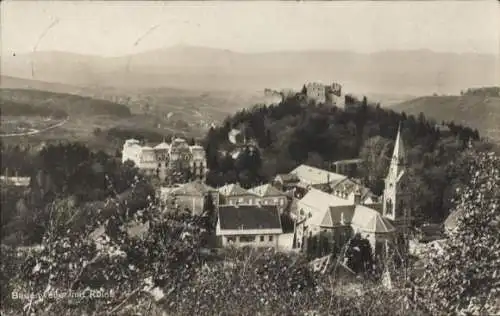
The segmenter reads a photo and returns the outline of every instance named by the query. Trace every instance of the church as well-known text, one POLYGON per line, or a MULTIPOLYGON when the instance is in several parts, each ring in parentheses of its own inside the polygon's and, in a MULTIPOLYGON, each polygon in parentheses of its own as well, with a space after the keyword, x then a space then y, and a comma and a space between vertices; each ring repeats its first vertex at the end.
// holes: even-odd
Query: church
POLYGON ((130 139, 125 141, 122 152, 122 162, 131 161, 145 174, 156 178, 165 183, 171 184, 180 183, 184 183, 189 181, 200 180, 204 181, 208 170, 207 167, 205 151, 203 147, 198 145, 194 145, 190 146, 185 139, 179 138, 173 138, 171 143, 163 142, 153 147, 140 145, 142 144, 136 139, 130 139))
POLYGON ((385 180, 385 188, 381 199, 363 199, 361 186, 355 189, 350 198, 346 195, 331 194, 313 187, 298 201, 298 217, 296 229, 296 247, 304 250, 311 246, 311 240, 318 241, 321 237, 337 249, 357 233, 369 241, 374 254, 382 255, 393 249, 405 250, 408 246, 405 236, 408 232, 411 224, 411 213, 405 202, 404 186, 405 180, 405 157, 403 141, 401 137, 401 129, 398 128, 394 149, 390 162, 388 173, 385 180))

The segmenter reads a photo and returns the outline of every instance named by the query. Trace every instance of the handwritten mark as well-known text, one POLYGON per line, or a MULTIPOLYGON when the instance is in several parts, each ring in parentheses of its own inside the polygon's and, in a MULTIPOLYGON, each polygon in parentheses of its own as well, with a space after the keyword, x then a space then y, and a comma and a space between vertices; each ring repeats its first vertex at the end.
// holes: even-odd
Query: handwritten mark
MULTIPOLYGON (((135 41, 133 47, 137 47, 141 41, 149 35, 156 29, 161 25, 158 24, 151 27, 142 35, 135 41)), ((130 68, 130 63, 133 55, 131 55, 128 60, 127 63, 127 72, 129 72, 130 68)))
MULTIPOLYGON (((60 22, 59 18, 56 18, 41 34, 38 39, 33 48, 32 52, 35 53, 41 41, 47 34, 52 28, 60 22)), ((34 60, 33 62, 34 55, 31 60, 31 66, 32 74, 32 78, 34 78, 35 71, 34 70, 34 60)))

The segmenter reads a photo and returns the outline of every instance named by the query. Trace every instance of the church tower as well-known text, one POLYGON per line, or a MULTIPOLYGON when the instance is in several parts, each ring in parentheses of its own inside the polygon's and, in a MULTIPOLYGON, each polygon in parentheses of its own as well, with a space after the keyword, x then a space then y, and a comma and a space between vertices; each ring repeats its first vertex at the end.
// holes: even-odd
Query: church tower
POLYGON ((401 137, 401 124, 398 128, 393 154, 390 163, 389 171, 385 180, 385 187, 383 197, 383 216, 389 219, 394 223, 395 227, 405 227, 409 224, 408 222, 410 214, 408 208, 405 204, 404 192, 402 192, 402 187, 404 184, 405 166, 406 162, 403 141, 401 137))

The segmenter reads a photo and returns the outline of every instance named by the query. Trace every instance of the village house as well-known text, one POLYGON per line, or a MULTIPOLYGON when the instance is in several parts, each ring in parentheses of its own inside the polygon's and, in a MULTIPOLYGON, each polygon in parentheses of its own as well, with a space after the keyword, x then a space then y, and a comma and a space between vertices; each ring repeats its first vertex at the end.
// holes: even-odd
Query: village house
POLYGON ((16 176, 12 177, 6 176, 0 176, 0 182, 1 182, 3 186, 10 186, 25 187, 29 186, 29 185, 31 181, 31 177, 20 177, 16 176))
POLYGON ((344 175, 349 176, 357 175, 359 167, 360 167, 363 162, 363 160, 358 158, 359 159, 351 159, 335 161, 333 164, 336 173, 344 175))
POLYGON ((353 203, 360 204, 373 204, 378 202, 378 197, 370 191, 371 190, 363 186, 358 182, 349 178, 345 179, 337 182, 327 188, 327 189, 322 190, 341 198, 346 199, 353 203))
POLYGON ((256 194, 252 193, 245 189, 241 187, 238 183, 228 184, 217 189, 220 194, 219 203, 221 205, 228 205, 249 204, 257 204, 260 199, 256 194))
POLYGON ((277 174, 271 183, 277 188, 282 191, 287 191, 291 190, 298 184, 300 180, 296 175, 292 174, 277 174))
POLYGON ((287 205, 288 201, 288 196, 283 192, 274 187, 270 184, 265 184, 260 186, 249 189, 248 192, 256 195, 260 198, 259 203, 263 205, 272 205, 277 206, 281 213, 287 205))
POLYGON ((201 181, 197 180, 170 189, 162 196, 162 200, 167 203, 173 203, 181 209, 189 209, 193 215, 201 215, 205 208, 207 200, 207 196, 210 195, 212 199, 214 206, 217 207, 219 203, 219 191, 207 185, 201 181))
POLYGON ((360 204, 350 200, 340 198, 322 191, 315 189, 311 189, 299 202, 299 221, 296 232, 297 240, 297 247, 303 245, 307 248, 307 238, 322 234, 328 238, 330 242, 340 245, 343 245, 353 234, 360 233, 362 237, 368 239, 375 253, 380 253, 387 243, 391 242, 395 231, 394 227, 389 220, 385 218, 376 210, 368 206, 360 204))
POLYGON ((237 247, 249 246, 254 247, 260 247, 279 248, 279 236, 283 233, 279 211, 276 206, 268 205, 221 205, 218 209, 218 220, 216 228, 216 236, 218 237, 220 245, 224 247, 232 246, 237 247))
POLYGON ((180 138, 174 138, 171 143, 163 142, 154 147, 144 146, 137 140, 133 139, 126 140, 122 150, 122 162, 130 161, 134 162, 135 166, 145 174, 157 178, 163 182, 176 183, 176 177, 180 174, 189 181, 197 179, 204 180, 208 170, 207 167, 205 151, 202 146, 197 145, 189 146, 185 140, 180 138))

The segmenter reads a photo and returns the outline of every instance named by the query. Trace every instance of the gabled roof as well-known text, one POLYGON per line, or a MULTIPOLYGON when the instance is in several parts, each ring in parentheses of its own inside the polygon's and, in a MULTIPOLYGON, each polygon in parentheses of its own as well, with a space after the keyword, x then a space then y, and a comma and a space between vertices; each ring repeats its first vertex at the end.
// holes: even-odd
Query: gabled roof
POLYGON ((249 189, 248 192, 255 194, 261 197, 286 196, 284 195, 287 195, 283 192, 279 190, 270 184, 265 184, 249 189))
POLYGON ((208 193, 214 192, 218 192, 217 191, 216 189, 211 187, 200 181, 194 181, 184 184, 180 187, 173 190, 172 189, 172 194, 177 195, 198 196, 203 196, 208 193))
MULTIPOLYGON (((348 206, 353 204, 352 202, 313 188, 311 188, 307 194, 298 202, 299 206, 299 215, 301 207, 308 207, 312 215, 307 220, 308 224, 321 226, 324 222, 328 225, 328 219, 325 219, 325 216, 330 216, 328 214, 331 207, 348 206)), ((309 214, 304 214, 305 216, 309 216, 309 214)))
POLYGON ((347 178, 346 176, 325 170, 303 164, 294 169, 289 173, 296 175, 301 181, 312 185, 324 183, 328 183, 334 181, 347 178))
POLYGON ((236 183, 234 184, 228 184, 219 188, 218 190, 222 195, 227 196, 241 196, 256 195, 252 193, 251 193, 240 186, 240 185, 236 183))
POLYGON ((225 231, 252 231, 265 230, 268 232, 278 233, 282 233, 281 221, 278 208, 276 206, 266 205, 240 205, 236 206, 230 205, 219 206, 218 214, 220 231, 221 230, 223 235, 225 231))
POLYGON ((372 233, 377 233, 381 234, 386 233, 391 233, 396 230, 392 224, 377 211, 362 205, 356 205, 351 223, 355 228, 357 228, 363 232, 372 233))
POLYGON ((352 179, 348 178, 345 178, 344 180, 338 181, 332 185, 331 186, 331 187, 333 191, 334 192, 338 190, 342 193, 349 195, 357 191, 358 190, 361 195, 361 199, 363 200, 371 196, 375 196, 371 191, 371 190, 362 185, 356 181, 352 179))
POLYGON ((333 227, 345 225, 349 225, 351 223, 354 212, 356 206, 353 203, 352 205, 338 206, 330 207, 325 216, 322 223, 321 222, 321 227, 333 227))
POLYGON ((311 188, 304 196, 300 201, 300 203, 316 209, 325 211, 331 207, 339 206, 352 205, 353 203, 349 201, 327 193, 317 189, 311 188))

